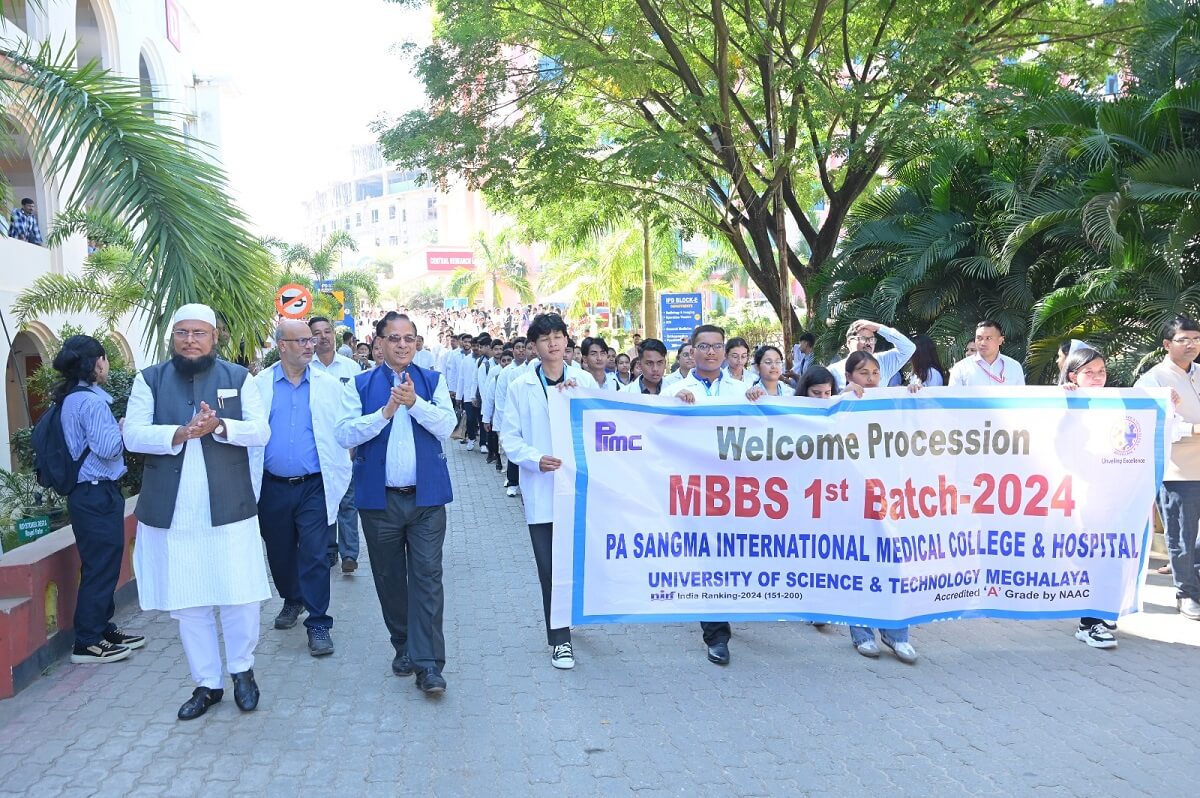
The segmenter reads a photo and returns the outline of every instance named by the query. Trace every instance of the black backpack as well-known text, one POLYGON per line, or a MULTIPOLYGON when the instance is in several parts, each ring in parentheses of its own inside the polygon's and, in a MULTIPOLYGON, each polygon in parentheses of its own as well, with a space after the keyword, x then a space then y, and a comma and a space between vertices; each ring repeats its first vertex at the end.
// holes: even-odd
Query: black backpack
MULTIPOLYGON (((35 477, 39 485, 52 489, 61 496, 66 496, 75 488, 82 465, 90 453, 90 447, 86 446, 78 459, 71 459, 62 424, 61 413, 63 401, 54 403, 35 425, 31 438, 35 477)), ((67 396, 77 392, 90 390, 89 386, 78 385, 68 391, 67 396)))

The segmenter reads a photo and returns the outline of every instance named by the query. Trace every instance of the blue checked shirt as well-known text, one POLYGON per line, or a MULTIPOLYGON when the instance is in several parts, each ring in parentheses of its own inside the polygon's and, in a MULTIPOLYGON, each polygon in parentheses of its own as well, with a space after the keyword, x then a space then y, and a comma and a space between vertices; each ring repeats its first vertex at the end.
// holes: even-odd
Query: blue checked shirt
POLYGON ((77 483, 101 480, 118 480, 126 473, 121 430, 111 410, 112 397, 102 388, 93 384, 88 391, 82 391, 71 394, 64 399, 61 416, 64 434, 70 455, 74 458, 80 457, 86 444, 92 450, 80 469, 77 483))
POLYGON ((9 225, 9 237, 25 241, 39 246, 43 244, 43 239, 36 215, 29 215, 19 208, 14 208, 10 216, 9 225))

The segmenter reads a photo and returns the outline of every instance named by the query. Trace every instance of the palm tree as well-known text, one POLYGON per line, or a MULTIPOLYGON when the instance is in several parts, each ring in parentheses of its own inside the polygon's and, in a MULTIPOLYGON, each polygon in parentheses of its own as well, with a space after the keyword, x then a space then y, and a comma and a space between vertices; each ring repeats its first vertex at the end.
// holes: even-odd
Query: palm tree
POLYGON ((475 244, 482 262, 473 269, 457 268, 451 276, 449 291, 451 296, 465 297, 471 305, 482 295, 490 307, 501 307, 504 302, 501 290, 507 288, 515 293, 521 302, 530 303, 534 301, 534 293, 528 280, 527 266, 512 253, 508 235, 502 233, 491 243, 481 234, 475 244))
MULTIPOLYGON (((93 276, 99 280, 107 268, 108 282, 97 283, 119 291, 134 283, 141 287, 142 299, 131 306, 136 319, 145 324, 144 343, 152 350, 162 349, 173 309, 190 302, 205 302, 223 314, 233 335, 257 340, 268 322, 271 292, 270 259, 263 247, 245 230, 245 216, 229 201, 223 170, 197 154, 182 132, 164 123, 164 113, 153 108, 153 99, 142 96, 139 83, 113 74, 94 62, 77 67, 75 50, 53 49, 47 44, 17 44, 0 37, 0 104, 31 121, 31 153, 48 178, 69 181, 72 188, 66 200, 66 216, 86 208, 115 227, 130 231, 127 265, 93 266, 93 276)), ((27 306, 31 311, 38 301, 53 302, 43 290, 40 301, 32 294, 27 306)), ((74 307, 64 293, 59 308, 74 307)))
MULTIPOLYGON (((624 219, 617 223, 599 226, 580 239, 570 239, 553 244, 541 282, 541 289, 550 292, 573 288, 575 300, 569 311, 573 314, 582 314, 590 307, 605 305, 610 308, 610 319, 614 319, 618 309, 645 314, 642 309, 645 280, 644 265, 644 231, 640 220, 624 219)), ((660 225, 650 227, 650 282, 655 285, 680 286, 688 283, 690 259, 680 251, 679 239, 673 229, 660 225)), ((694 287, 707 277, 692 273, 690 283, 694 287)))
MULTIPOLYGON (((380 295, 377 276, 372 270, 346 270, 334 273, 344 251, 357 251, 357 245, 353 237, 345 231, 338 230, 331 233, 318 249, 314 250, 303 244, 289 244, 277 239, 268 239, 263 243, 279 253, 280 268, 277 278, 277 288, 294 282, 307 285, 332 279, 331 291, 342 291, 349 306, 357 305, 363 297, 375 303, 380 295)), ((314 314, 340 319, 342 315, 341 306, 331 294, 323 292, 314 296, 314 314)))

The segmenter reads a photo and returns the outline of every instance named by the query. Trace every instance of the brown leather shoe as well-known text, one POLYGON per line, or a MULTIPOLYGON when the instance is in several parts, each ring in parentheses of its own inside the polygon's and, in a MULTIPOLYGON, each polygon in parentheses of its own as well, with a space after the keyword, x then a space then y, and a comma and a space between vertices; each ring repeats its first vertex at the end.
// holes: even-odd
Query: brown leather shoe
POLYGON ((357 560, 350 558, 343 558, 341 561, 341 569, 343 574, 350 574, 356 571, 357 567, 357 560))

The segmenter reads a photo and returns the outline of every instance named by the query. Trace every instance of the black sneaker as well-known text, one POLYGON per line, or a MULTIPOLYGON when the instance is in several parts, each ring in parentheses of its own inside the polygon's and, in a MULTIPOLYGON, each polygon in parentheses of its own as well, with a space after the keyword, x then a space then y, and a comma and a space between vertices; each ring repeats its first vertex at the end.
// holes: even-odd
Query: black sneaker
POLYGON ((104 639, 108 642, 116 646, 123 646, 131 650, 139 649, 145 646, 145 636, 126 634, 118 628, 104 634, 104 639))
POLYGON ((395 675, 402 677, 413 676, 416 667, 407 653, 396 655, 392 662, 392 670, 395 675))
POLYGON ((283 607, 274 620, 274 627, 281 630, 293 628, 296 624, 300 615, 304 610, 303 605, 299 602, 291 602, 285 600, 283 607))
POLYGON ((72 664, 87 664, 111 662, 122 660, 130 656, 131 651, 128 647, 121 645, 115 645, 103 639, 96 643, 85 646, 78 644, 74 646, 71 658, 72 664))
POLYGON ((308 644, 311 656, 316 657, 330 655, 334 653, 334 645, 327 627, 319 626, 315 626, 308 629, 308 644))

